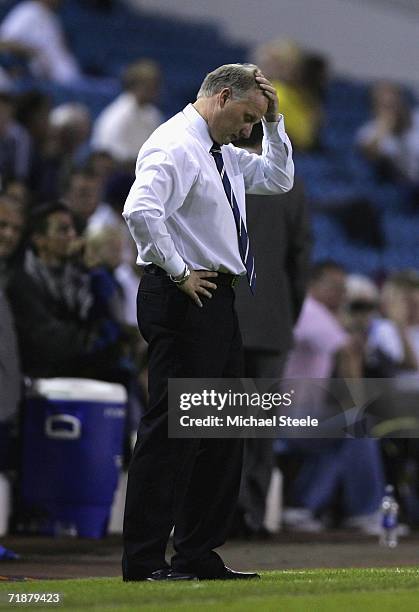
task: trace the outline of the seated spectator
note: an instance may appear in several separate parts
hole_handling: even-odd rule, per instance
[[[319,531],[324,527],[320,517],[331,505],[338,490],[342,490],[344,511],[343,526],[357,528],[366,533],[376,533],[379,528],[377,513],[384,487],[383,469],[378,442],[372,439],[299,439],[290,439],[285,441],[287,449],[304,457],[303,463],[292,486],[291,501],[294,507],[283,510],[284,524],[295,530]],[[335,372],[342,378],[360,378],[362,374],[362,355],[358,346],[344,329],[339,317],[345,298],[345,274],[342,268],[334,262],[321,262],[314,266],[309,287],[309,293],[294,331],[295,344],[285,368],[284,378],[295,378],[307,380],[305,393],[299,394],[299,403],[296,409],[303,408],[306,414],[324,417],[326,408],[326,394],[320,386],[313,386],[308,379],[330,379]]]
[[[114,380],[114,374],[119,365],[120,351],[120,330],[110,318],[92,316],[95,307],[89,274],[77,264],[77,254],[82,244],[76,233],[71,212],[66,206],[58,202],[39,209],[30,224],[30,238],[33,249],[27,251],[24,263],[15,273],[9,283],[8,292],[15,318],[23,372],[31,377],[78,376]]]
[[[85,260],[93,275],[97,275],[98,281],[102,278],[108,278],[107,286],[111,294],[115,296],[117,307],[113,308],[114,318],[124,325],[137,329],[137,309],[136,305],[139,282],[138,267],[133,259],[131,265],[125,260],[126,250],[126,235],[125,226],[113,225],[94,225],[87,230]]]
[[[321,98],[317,95],[318,84],[314,85],[311,81],[306,83],[304,79],[306,72],[305,67],[306,55],[295,42],[283,40],[278,40],[263,45],[256,50],[256,62],[260,67],[262,71],[274,84],[280,101],[280,111],[284,116],[287,132],[295,149],[303,151],[315,148],[319,143],[319,136],[322,120]]]
[[[80,166],[87,156],[91,122],[90,112],[87,107],[82,104],[73,102],[60,105],[51,110],[50,97],[37,91],[29,91],[18,98],[17,105],[17,115],[28,130],[31,141],[30,170],[27,183],[32,193],[34,206],[61,197],[73,168]]]
[[[51,100],[49,95],[37,90],[28,90],[19,95],[16,100],[16,119],[28,132],[31,142],[30,169],[27,184],[33,193],[34,201],[42,202],[58,195],[58,186],[54,186],[53,180],[58,173],[57,164],[55,160],[56,155],[50,152],[49,138],[50,134],[49,119],[51,108]]]
[[[391,377],[414,373],[418,373],[418,361],[413,348],[409,334],[409,293],[411,289],[411,280],[409,274],[403,273],[395,273],[386,280],[381,289],[381,308],[382,316],[375,317],[370,326],[366,348],[366,363],[368,376],[378,377]]]
[[[126,264],[123,264],[123,252],[125,233],[121,227],[103,226],[105,227],[88,230],[86,238],[85,261],[90,271],[91,287],[94,299],[94,304],[90,315],[95,319],[106,319],[119,329],[121,336],[121,360],[119,377],[118,381],[126,387],[128,395],[128,413],[129,431],[136,429],[138,425],[142,402],[141,398],[143,394],[139,388],[138,374],[141,369],[145,355],[145,344],[138,332],[137,322],[130,320],[127,316],[132,303],[136,303],[136,298],[138,287],[138,278],[134,289],[128,282],[124,274],[118,275],[118,270],[125,269]]]
[[[35,77],[47,79],[63,84],[72,84],[81,78],[81,72],[77,61],[67,46],[61,24],[56,12],[61,4],[61,0],[26,0],[15,5],[6,16],[0,26],[0,41],[18,43],[28,48],[33,56],[29,65],[32,72]]]
[[[383,177],[389,179],[400,179],[415,184],[419,184],[419,111],[412,111],[400,87],[394,83],[388,82],[379,82],[373,86],[371,93],[373,119],[359,129],[356,135],[356,142],[368,160],[376,164],[378,170]]]
[[[327,58],[321,54],[310,52],[306,52],[303,66],[301,79],[307,89],[314,97],[317,102],[323,103],[326,97],[329,78],[329,64]]]
[[[44,141],[46,134],[46,127],[49,122],[49,117],[51,110],[51,100],[49,94],[33,89],[21,93],[16,99],[16,118],[20,124],[24,126],[28,132],[34,144],[38,145]]]
[[[379,315],[379,291],[377,286],[366,276],[358,274],[351,274],[347,276],[346,285],[346,300],[344,324],[345,329],[358,339],[359,345],[364,356],[370,330],[373,320]]]
[[[84,161],[87,156],[89,148],[88,144],[91,130],[91,116],[88,107],[83,104],[76,102],[69,102],[58,106],[52,109],[49,118],[49,131],[50,143],[54,142],[58,153],[66,157],[69,163],[76,165]]]
[[[108,182],[117,170],[117,165],[111,154],[106,151],[97,150],[90,153],[85,162],[85,167],[96,175],[101,178],[101,186],[102,198],[104,195],[106,186]]]
[[[110,205],[101,200],[102,184],[101,177],[88,168],[80,168],[72,171],[65,194],[65,200],[73,214],[78,233],[82,233],[87,229],[92,230],[101,227],[111,225],[122,225],[122,216],[115,213]]]
[[[30,153],[30,139],[25,129],[14,120],[14,98],[8,93],[0,92],[0,187],[4,188],[5,183],[12,178],[15,179],[24,179],[29,175]]]
[[[403,388],[405,380],[408,387],[413,384],[416,389],[419,379],[419,352],[417,328],[417,293],[419,284],[417,271],[409,270],[391,274],[381,288],[381,317],[379,313],[370,321],[365,350],[366,375],[375,378],[389,378],[396,379],[395,387]],[[381,440],[381,444],[386,474],[386,480],[394,485],[401,507],[401,514],[405,516],[411,524],[417,524],[419,520],[418,505],[419,482],[418,478],[419,454],[419,447],[415,439],[399,437],[401,432],[391,435],[396,428],[392,427],[392,417],[383,426],[387,428],[385,437]],[[402,409],[409,405],[409,392],[399,400]],[[392,409],[398,412],[398,403]]]
[[[81,234],[86,231],[97,231],[109,226],[121,229],[124,237],[123,250],[123,260],[129,264],[134,262],[136,258],[136,251],[133,245],[133,241],[126,224],[123,219],[121,209],[117,210],[117,202],[114,206],[100,199],[103,191],[102,182],[102,177],[87,167],[73,170],[65,196],[66,202],[73,213],[77,230]],[[129,189],[119,204],[125,201]]]
[[[155,104],[159,94],[161,76],[159,67],[153,60],[141,60],[127,67],[123,76],[124,91],[110,105],[103,110],[94,124],[92,138],[92,148],[96,150],[105,151],[112,155],[116,161],[123,163],[130,163],[134,162],[142,145],[163,120],[162,115]]]
[[[88,231],[86,238],[85,261],[91,272],[92,284],[92,288],[98,297],[97,304],[101,310],[100,314],[108,316],[120,324],[124,323],[124,294],[115,276],[115,271],[122,261],[123,238],[122,231],[112,226],[106,226]]]
[[[16,179],[11,179],[5,184],[4,194],[9,197],[13,200],[20,205],[25,212],[29,211],[32,202],[31,198],[31,194],[28,188],[24,182]]]

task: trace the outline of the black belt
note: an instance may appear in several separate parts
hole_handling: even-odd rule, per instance
[[[218,272],[218,277],[208,278],[209,281],[218,285],[235,287],[240,280],[240,276],[232,274]],[[169,277],[166,271],[155,264],[149,264],[143,268],[144,272],[156,276]]]
[[[150,274],[156,276],[168,276],[165,270],[154,264],[146,265],[143,269],[145,273]]]

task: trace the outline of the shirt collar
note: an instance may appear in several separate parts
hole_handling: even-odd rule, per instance
[[[183,110],[183,112],[188,121],[197,133],[203,145],[208,152],[213,145],[213,141],[210,135],[208,125],[204,118],[197,111],[192,104],[188,104]]]

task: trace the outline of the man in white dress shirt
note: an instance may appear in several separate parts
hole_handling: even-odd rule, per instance
[[[6,16],[0,26],[0,40],[23,44],[32,51],[33,57],[29,65],[35,76],[48,79],[63,84],[70,84],[79,80],[83,76],[76,59],[67,46],[61,23],[56,13],[63,0],[26,0],[17,4]]]
[[[125,90],[109,105],[100,114],[93,127],[92,140],[92,148],[97,151],[106,151],[117,161],[121,163],[132,162],[136,159],[139,149],[154,131],[163,122],[163,116],[155,104],[160,90],[161,73],[158,64],[151,60],[140,60],[127,67],[123,76],[123,81]]]
[[[294,173],[291,144],[286,134],[274,87],[254,65],[229,64],[216,69],[204,79],[196,101],[158,128],[142,147],[137,159],[136,178],[127,199],[123,213],[138,248],[137,263],[145,268],[137,300],[140,331],[149,344],[149,404],[140,424],[137,441],[129,471],[124,527],[123,578],[127,580],[244,579],[259,576],[229,570],[213,549],[223,544],[227,536],[239,492],[243,447],[241,439],[168,439],[167,386],[169,378],[232,378],[243,376],[242,343],[234,306],[234,285],[239,275],[254,288],[254,267],[249,252],[245,223],[245,193],[270,194],[291,190]],[[262,156],[233,147],[232,141],[249,136],[254,124],[261,120],[264,131]],[[173,525],[175,554],[169,567],[165,559],[166,545]]]

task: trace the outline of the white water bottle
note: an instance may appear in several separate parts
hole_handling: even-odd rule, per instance
[[[11,488],[10,483],[7,477],[2,473],[0,473],[0,536],[6,535],[8,531],[8,527],[9,519],[11,508]]]
[[[387,485],[385,489],[385,493],[381,503],[381,522],[380,545],[390,548],[395,548],[398,543],[398,516],[399,506],[394,496],[394,487],[391,485]]]

